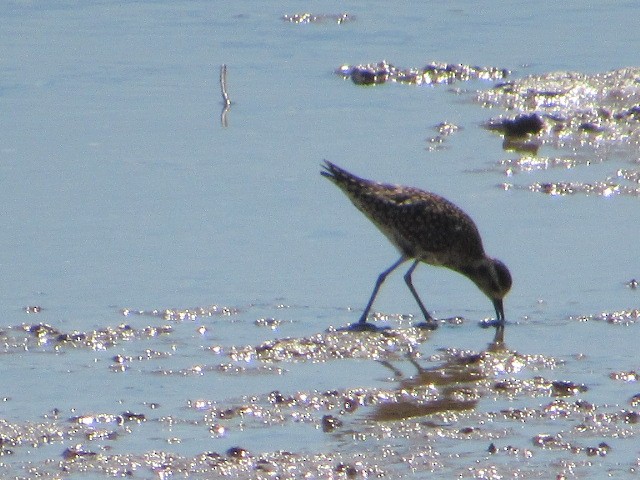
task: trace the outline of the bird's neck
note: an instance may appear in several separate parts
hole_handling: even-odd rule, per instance
[[[454,266],[453,269],[464,275],[473,281],[477,284],[479,283],[479,279],[483,277],[486,273],[488,266],[488,260],[485,256],[484,258],[480,258],[472,262],[464,262],[459,265]]]

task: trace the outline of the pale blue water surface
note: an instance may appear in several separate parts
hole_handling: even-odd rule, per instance
[[[398,257],[392,246],[318,171],[326,158],[366,178],[427,188],[458,203],[476,220],[488,252],[508,264],[515,282],[506,302],[508,347],[523,353],[551,356],[565,363],[545,376],[589,385],[582,399],[624,410],[639,386],[609,380],[611,371],[639,369],[637,350],[638,324],[581,323],[568,317],[637,307],[640,293],[624,285],[638,275],[640,208],[638,197],[556,196],[498,187],[507,180],[497,162],[519,155],[501,149],[501,139],[479,125],[498,113],[472,103],[473,91],[493,86],[492,81],[470,81],[447,86],[386,85],[361,88],[333,73],[340,65],[387,61],[404,69],[438,61],[507,68],[516,76],[565,70],[595,73],[638,64],[640,6],[635,1],[567,2],[258,2],[158,1],[118,2],[7,1],[0,5],[0,180],[2,224],[0,239],[0,329],[14,339],[19,325],[48,324],[62,332],[86,332],[125,323],[134,327],[171,325],[171,334],[122,342],[108,348],[59,348],[31,344],[21,350],[7,340],[0,361],[0,418],[12,424],[40,422],[56,408],[63,419],[84,414],[138,412],[148,417],[200,418],[187,404],[196,399],[230,404],[245,396],[298,391],[387,386],[390,373],[373,360],[283,363],[279,373],[180,375],[181,369],[230,362],[208,348],[253,345],[276,338],[308,336],[356,320],[378,274]],[[365,448],[302,423],[267,429],[230,429],[226,435],[212,438],[207,429],[148,423],[113,442],[88,443],[85,448],[98,452],[107,443],[111,453],[140,453],[157,450],[193,455],[239,445],[255,453],[283,450],[306,453]],[[440,329],[418,349],[426,357],[444,347],[484,350],[493,333],[475,325],[493,314],[491,304],[467,279],[448,271],[421,266],[414,276],[415,285],[436,317],[464,316],[462,327]],[[612,453],[577,471],[578,478],[633,477],[640,460],[636,427],[630,426],[631,442],[607,437]],[[15,445],[0,460],[2,477],[29,477],[30,466],[44,471],[78,440],[66,439],[43,446]],[[602,179],[640,158],[639,152],[628,151],[589,168],[522,174],[513,183]],[[398,272],[382,289],[374,310],[417,315],[417,309]],[[213,305],[238,309],[238,313],[176,321],[148,315],[123,316],[122,310],[186,309]],[[281,20],[282,14],[303,13],[352,13],[353,22],[297,25]],[[462,127],[439,150],[428,150],[433,127],[444,120]],[[531,461],[532,478],[552,478],[565,467],[542,455]],[[114,355],[145,356],[150,350],[167,354],[158,360],[134,362],[126,372],[113,371]],[[219,65],[228,65],[228,91],[233,103],[222,126]],[[469,475],[464,455],[459,464],[435,473]],[[283,321],[275,330],[254,325],[262,317]],[[531,448],[531,431],[508,440]],[[413,469],[398,467],[392,475],[420,476]],[[135,478],[154,478],[156,473],[140,469]],[[25,313],[28,306],[42,307],[41,313]],[[488,398],[480,410],[497,409]],[[531,398],[532,406],[549,400]]]

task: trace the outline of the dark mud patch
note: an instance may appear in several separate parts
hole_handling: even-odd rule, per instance
[[[448,122],[441,122],[432,128],[437,132],[437,135],[427,138],[427,145],[426,150],[431,151],[442,150],[447,148],[446,142],[449,137],[458,132],[463,128],[455,124]]]
[[[12,326],[0,331],[0,338],[4,345],[4,352],[17,352],[36,348],[40,350],[49,350],[58,351],[69,348],[75,349],[80,348],[99,351],[109,349],[124,342],[143,339],[148,339],[171,334],[173,330],[171,326],[149,326],[138,328],[125,324],[82,332],[77,330],[66,332],[47,324],[42,323],[30,324],[25,324],[18,326]]]
[[[571,320],[576,320],[580,322],[595,321],[604,322],[610,324],[627,326],[639,323],[640,321],[640,309],[630,308],[632,309],[625,309],[614,311],[607,311],[594,314],[571,316]]]
[[[127,316],[135,315],[140,316],[156,317],[169,321],[193,321],[197,319],[212,317],[225,317],[239,314],[243,310],[233,307],[217,305],[206,306],[207,307],[179,308],[156,309],[150,310],[137,310],[126,308],[121,310],[122,315]]]
[[[603,73],[589,74],[570,72],[557,72],[530,76],[498,84],[494,88],[477,92],[476,101],[483,106],[503,109],[506,115],[490,118],[483,127],[503,135],[503,149],[520,153],[522,157],[502,162],[505,174],[527,173],[559,167],[569,169],[608,162],[626,162],[628,166],[614,166],[615,170],[604,178],[587,181],[557,180],[532,183],[528,185],[502,183],[503,189],[515,189],[554,195],[571,195],[580,194],[605,197],[621,195],[636,197],[640,195],[640,172],[637,167],[637,150],[640,143],[640,68],[625,68]],[[537,156],[540,149],[560,150],[567,153],[557,157]]]
[[[352,22],[356,20],[355,16],[345,12],[346,13],[332,14],[318,14],[306,13],[286,14],[281,17],[283,21],[295,24],[314,24],[331,23],[342,24]]]
[[[481,79],[495,82],[494,87],[476,91],[473,98],[475,103],[487,108],[504,110],[504,114],[490,118],[483,123],[483,127],[502,136],[502,146],[505,151],[514,152],[522,157],[501,162],[502,171],[509,177],[517,173],[532,173],[557,167],[570,169],[598,164],[612,160],[631,162],[628,166],[621,168],[616,164],[615,170],[605,177],[590,181],[556,180],[526,184],[501,183],[501,189],[513,189],[554,195],[570,195],[581,194],[605,197],[620,195],[640,197],[640,170],[637,166],[637,150],[640,143],[640,68],[629,67],[602,73],[588,74],[573,72],[555,72],[505,80],[511,74],[506,68],[482,67],[458,64],[432,63],[420,68],[399,68],[385,61],[376,63],[344,65],[336,69],[335,73],[360,85],[378,85],[391,82],[414,85],[434,85]],[[428,139],[427,151],[436,151],[445,148],[445,135],[440,133]],[[562,151],[562,155],[548,156],[547,149]]]
[[[543,144],[561,148],[567,147],[576,148],[589,147],[596,150],[610,150],[618,147],[637,146],[640,141],[640,68],[624,68],[604,73],[590,74],[571,72],[558,72],[530,76],[502,83],[489,90],[479,91],[475,100],[483,106],[501,108],[511,113],[509,117],[498,117],[488,121],[487,126],[518,123],[518,119],[537,118],[535,134],[538,134]]]
[[[485,80],[494,80],[506,78],[510,72],[505,68],[475,66],[460,64],[432,62],[420,68],[403,68],[397,67],[385,61],[375,63],[352,65],[342,65],[335,70],[336,74],[341,76],[345,79],[351,79],[355,85],[377,85],[389,82],[417,85],[428,85],[447,84],[478,79]]]

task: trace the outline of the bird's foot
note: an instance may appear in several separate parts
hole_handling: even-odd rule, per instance
[[[486,329],[487,328],[496,327],[496,328],[500,327],[504,328],[505,323],[501,320],[495,319],[486,319],[479,322],[479,326]]]
[[[366,322],[357,322],[349,325],[345,327],[338,328],[337,331],[360,332],[380,332],[391,328],[387,326],[379,327],[373,324]]]
[[[496,330],[494,339],[492,345],[494,346],[491,348],[496,348],[498,347],[503,348],[504,340],[505,320],[494,319],[492,320],[484,320],[479,323],[481,328],[488,328],[495,327]]]
[[[420,322],[413,325],[416,328],[428,330],[435,330],[438,328],[438,324],[437,320],[431,318],[423,322]]]

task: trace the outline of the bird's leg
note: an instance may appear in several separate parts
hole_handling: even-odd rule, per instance
[[[390,267],[379,275],[370,298],[357,324],[353,324],[351,330],[374,330],[376,327],[367,323],[367,317],[379,290],[388,275],[400,265],[406,261],[406,258],[403,256]],[[374,328],[367,328],[372,327]]]
[[[420,261],[416,259],[404,276],[404,279],[408,287],[416,301],[422,313],[425,318],[425,323],[421,323],[415,326],[417,326],[424,328],[433,329],[437,328],[437,323],[429,313],[426,309],[413,285],[411,276]]]
[[[504,322],[502,323],[498,323],[496,326],[496,331],[493,342],[496,345],[502,345],[504,342],[504,331],[505,327]]]

